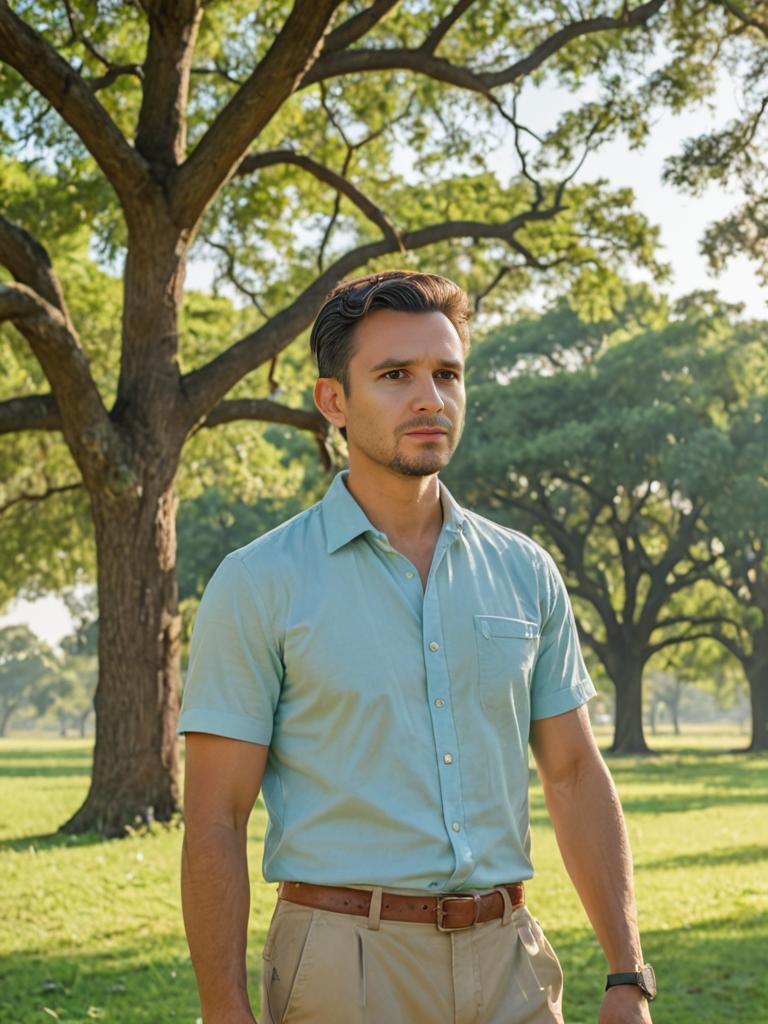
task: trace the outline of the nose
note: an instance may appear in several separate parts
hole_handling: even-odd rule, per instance
[[[440,412],[444,407],[444,399],[433,377],[429,374],[418,380],[412,403],[414,411],[431,413]]]

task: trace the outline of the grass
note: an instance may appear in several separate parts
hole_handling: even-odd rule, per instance
[[[193,1024],[200,1019],[195,986],[182,929],[178,889],[178,865],[182,831],[155,827],[154,833],[106,843],[96,836],[64,837],[50,834],[78,805],[87,789],[91,741],[14,740],[0,740],[0,1024],[103,1021],[107,1024]],[[744,742],[736,733],[702,733],[653,738],[659,753],[650,757],[609,760],[626,812],[636,865],[636,884],[646,956],[656,965],[661,994],[654,1007],[654,1024],[768,1024],[768,813],[768,758],[730,752]],[[528,888],[529,903],[557,949],[566,974],[566,1021],[571,1024],[596,1021],[605,969],[602,955],[561,865],[537,784],[532,786],[532,830],[537,876]],[[257,1000],[260,953],[274,898],[274,887],[254,879],[248,961],[253,999]],[[249,847],[252,874],[258,876],[265,819],[261,805],[252,816]]]

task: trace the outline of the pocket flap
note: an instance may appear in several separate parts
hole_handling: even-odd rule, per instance
[[[476,628],[484,638],[510,638],[535,639],[539,637],[539,628],[537,623],[523,620],[499,616],[475,615],[474,619]]]

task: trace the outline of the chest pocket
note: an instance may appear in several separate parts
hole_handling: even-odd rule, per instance
[[[539,641],[539,627],[535,622],[498,616],[474,615],[474,621],[478,663],[478,684],[481,703],[485,709],[491,712],[522,710],[530,705],[529,690],[534,663]]]

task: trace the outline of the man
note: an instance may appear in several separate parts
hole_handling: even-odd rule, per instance
[[[469,342],[467,297],[453,282],[431,275],[392,271],[344,283],[329,297],[312,330],[312,346],[320,368],[314,398],[322,414],[348,437],[349,471],[337,476],[322,502],[226,558],[206,589],[196,622],[180,725],[186,736],[185,834],[182,873],[185,922],[206,1024],[253,1023],[246,986],[245,955],[249,899],[246,822],[262,785],[269,818],[263,863],[265,879],[280,882],[279,899],[264,947],[261,1012],[263,1024],[510,1024],[560,1022],[562,973],[552,949],[524,903],[523,882],[531,876],[527,798],[529,737],[562,854],[613,973],[600,1010],[600,1024],[648,1024],[653,973],[643,963],[634,905],[629,847],[616,792],[592,738],[585,703],[595,693],[580,654],[570,605],[553,562],[536,543],[460,508],[437,478],[461,438],[465,406],[463,367]]]

